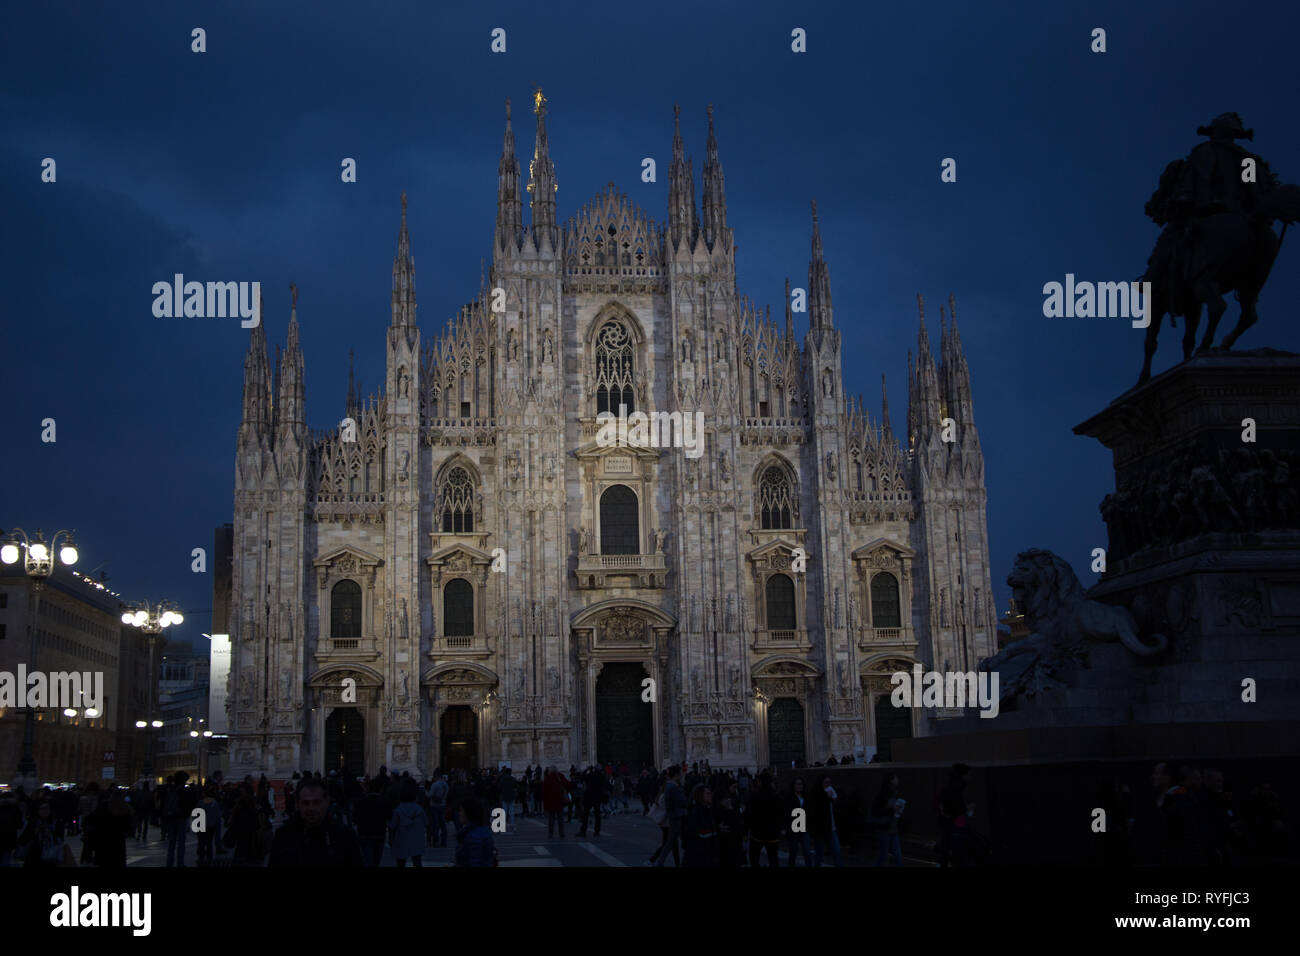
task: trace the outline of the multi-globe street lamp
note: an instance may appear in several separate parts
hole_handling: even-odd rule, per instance
[[[164,629],[183,622],[184,618],[172,602],[160,602],[155,605],[146,601],[123,613],[121,619],[123,624],[135,627],[143,631],[149,641],[149,720],[136,720],[136,728],[143,729],[148,726],[155,730],[163,726],[163,722],[156,717],[158,708],[157,695],[158,674],[155,659],[157,643]],[[145,761],[142,769],[142,775],[152,776],[155,732],[147,736]]]
[[[37,665],[38,620],[41,594],[49,577],[54,571],[56,549],[59,561],[68,566],[74,565],[79,559],[72,532],[60,529],[47,545],[39,528],[32,540],[22,528],[15,528],[0,548],[0,561],[10,565],[15,564],[21,555],[24,561],[24,570],[32,582],[33,594],[32,614],[29,622],[30,642],[30,668],[35,672]],[[37,779],[34,749],[35,709],[26,707],[22,757],[17,768],[18,778],[24,778],[24,790],[28,781],[35,787]]]

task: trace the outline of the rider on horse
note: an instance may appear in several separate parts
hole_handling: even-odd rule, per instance
[[[1211,263],[1204,261],[1208,256],[1197,227],[1206,218],[1230,211],[1251,218],[1256,214],[1260,193],[1274,187],[1279,182],[1265,160],[1236,143],[1237,139],[1253,139],[1253,130],[1244,128],[1240,118],[1234,111],[1217,116],[1209,125],[1199,127],[1197,133],[1211,139],[1196,146],[1186,159],[1175,160],[1166,167],[1156,190],[1146,204],[1145,211],[1154,222],[1165,227],[1149,261],[1146,279],[1173,268],[1176,261],[1179,265],[1173,277],[1176,282],[1186,281]],[[1243,162],[1252,159],[1255,167],[1252,181],[1243,181]]]

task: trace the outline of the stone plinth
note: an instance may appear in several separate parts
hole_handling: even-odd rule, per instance
[[[980,747],[1004,760],[1016,749],[1011,738],[1032,730],[1068,735],[1075,756],[1115,757],[1113,745],[1087,730],[1184,727],[1182,751],[1190,755],[1210,745],[1204,726],[1248,726],[1234,741],[1266,734],[1269,726],[1293,726],[1300,713],[1300,355],[1261,350],[1207,355],[1182,364],[1128,392],[1073,430],[1097,439],[1113,451],[1117,486],[1100,504],[1110,534],[1106,571],[1086,598],[1129,609],[1145,642],[1168,638],[1165,652],[1141,658],[1118,643],[1088,642],[1082,665],[1061,675],[1067,686],[1005,701],[997,719],[978,719],[970,714],[942,725],[940,732],[952,747],[969,753],[972,739],[1007,734],[1006,746]],[[913,746],[911,759],[939,759],[943,744]],[[1254,700],[1245,699],[1251,681]]]

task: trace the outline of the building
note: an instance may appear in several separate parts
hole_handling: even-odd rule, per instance
[[[104,585],[58,563],[43,585],[38,609],[34,607],[34,584],[20,564],[0,566],[0,672],[17,676],[20,665],[25,672],[79,674],[102,680],[102,697],[98,717],[85,716],[94,696],[92,688],[83,684],[83,706],[69,708],[77,713],[66,715],[63,707],[51,706],[37,709],[33,750],[40,783],[81,783],[116,779],[117,752],[131,735],[123,732],[120,694],[123,639],[119,598]],[[23,707],[0,706],[0,772],[13,777],[22,755],[26,713]],[[36,661],[32,664],[30,628],[36,626]]]
[[[537,92],[534,157],[522,182],[508,103],[489,283],[427,344],[416,319],[415,269],[403,194],[382,393],[363,402],[351,383],[335,429],[308,431],[296,289],[285,350],[272,370],[263,323],[251,331],[237,444],[230,630],[233,646],[229,696],[231,775],[323,769],[429,771],[436,767],[627,760],[631,765],[708,758],[715,766],[808,763],[836,754],[869,755],[886,740],[928,731],[928,720],[889,705],[889,675],[920,661],[935,669],[971,671],[993,650],[996,625],[989,570],[982,453],[974,421],[969,374],[955,320],[944,322],[936,363],[922,313],[904,435],[895,437],[885,395],[878,420],[843,389],[843,359],[815,203],[807,289],[787,290],[783,326],[738,291],[722,169],[711,109],[700,206],[677,120],[672,145],[667,224],[657,224],[610,185],[561,223],[544,98]],[[688,426],[699,412],[704,442],[694,448],[609,445],[596,416],[624,407]],[[806,300],[809,331],[797,341],[792,316]]]
[[[159,715],[165,725],[158,732],[158,749],[154,763],[155,777],[162,779],[180,770],[186,770],[192,779],[199,777],[202,769],[204,751],[209,748],[209,740],[201,735],[208,727],[208,678],[210,663],[208,658],[195,654],[188,642],[168,642],[162,649],[159,691]]]

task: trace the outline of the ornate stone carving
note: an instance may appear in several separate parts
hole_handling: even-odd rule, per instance
[[[645,626],[643,619],[627,611],[621,610],[612,613],[606,617],[602,623],[601,638],[603,643],[637,643],[644,640]]]

